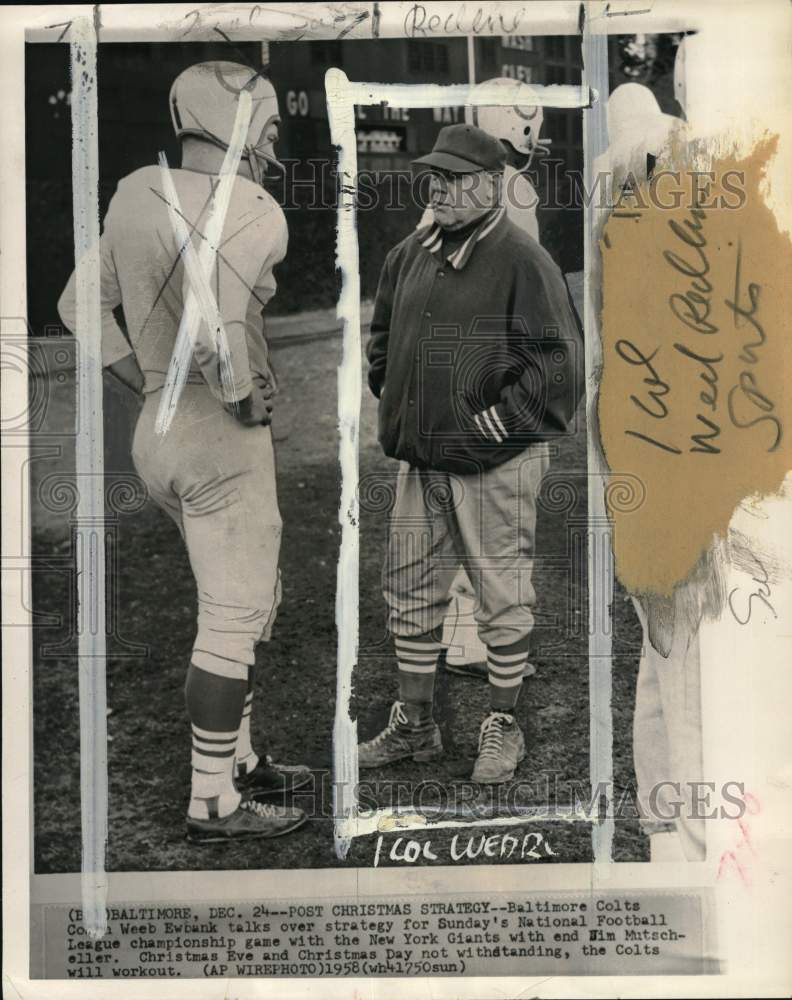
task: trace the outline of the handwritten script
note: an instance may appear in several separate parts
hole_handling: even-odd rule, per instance
[[[785,334],[792,311],[792,242],[779,228],[762,195],[762,180],[774,153],[775,139],[759,143],[747,157],[711,157],[708,190],[692,184],[688,196],[670,207],[651,200],[647,184],[632,186],[620,201],[630,211],[612,211],[601,239],[603,278],[602,338],[604,363],[597,406],[603,447],[612,474],[638,477],[646,497],[639,508],[625,513],[612,507],[617,574],[627,587],[644,593],[669,594],[676,583],[686,578],[716,533],[724,536],[735,507],[748,496],[775,494],[792,464],[792,400],[783,382],[792,362],[792,339]],[[746,592],[733,595],[732,610],[741,620],[770,598],[760,575]],[[744,200],[725,202],[726,177],[743,177]],[[693,172],[684,143],[668,155],[679,172]]]
[[[676,322],[669,325],[670,348],[691,363],[690,370],[681,374],[697,380],[697,408],[693,416],[695,423],[686,441],[671,441],[663,437],[662,425],[653,422],[668,420],[671,384],[660,375],[660,343],[649,349],[623,339],[616,342],[616,354],[628,365],[638,369],[642,386],[629,397],[640,413],[635,425],[625,428],[625,434],[673,455],[681,455],[685,448],[692,454],[719,455],[723,405],[721,400],[720,371],[727,349],[735,352],[742,367],[726,395],[725,418],[738,430],[750,430],[764,425],[764,437],[749,444],[775,452],[782,438],[782,426],[771,397],[761,388],[759,370],[767,335],[758,315],[761,287],[757,282],[742,283],[742,240],[737,234],[732,297],[719,295],[709,277],[706,231],[707,212],[695,206],[681,223],[674,218],[668,222],[673,246],[662,251],[663,260],[684,282],[684,287],[668,296],[668,307]],[[713,298],[719,298],[728,311],[728,322],[724,330],[712,320]],[[740,340],[740,327],[747,327],[750,339]]]

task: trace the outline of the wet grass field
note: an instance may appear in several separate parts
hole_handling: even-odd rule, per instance
[[[113,561],[111,600],[113,631],[108,640],[109,871],[371,867],[377,836],[356,839],[345,861],[337,859],[333,844],[331,766],[336,680],[335,589],[340,536],[336,377],[341,341],[333,338],[273,348],[281,387],[274,424],[279,497],[284,523],[282,553],[283,599],[271,643],[259,647],[253,720],[254,742],[282,762],[307,762],[314,770],[315,786],[294,797],[312,816],[299,832],[278,840],[196,848],[185,842],[183,821],[189,795],[190,729],[182,697],[195,627],[195,587],[182,541],[174,524],[150,502],[140,505],[119,486],[108,523]],[[57,485],[73,481],[73,375],[51,376],[31,467],[34,535],[34,749],[35,862],[37,873],[78,872],[81,858],[78,683],[75,636],[69,634],[76,601],[70,499]],[[563,807],[579,788],[586,799],[589,768],[589,698],[585,548],[586,501],[585,434],[582,426],[559,446],[545,483],[537,530],[535,676],[526,681],[517,714],[528,735],[528,755],[510,789],[502,789],[501,804],[543,805],[549,793]],[[448,808],[471,799],[469,779],[487,699],[487,685],[439,671],[435,703],[447,754],[431,764],[401,764],[363,775],[362,805]],[[384,638],[385,612],[380,586],[387,526],[386,514],[363,508],[360,529],[360,656],[352,701],[361,739],[371,736],[384,724],[396,692],[395,660]],[[494,828],[428,830],[411,836],[432,843],[432,854],[416,864],[448,864],[452,847],[468,853],[458,863],[495,864],[579,862],[591,860],[591,828],[587,823],[529,821],[509,831],[520,843],[518,850],[491,856],[475,848]],[[632,787],[631,722],[641,629],[619,589],[615,593],[613,695],[615,792]],[[106,469],[119,481],[133,472],[128,454],[137,403],[115,386],[106,392]],[[376,441],[376,401],[363,393],[360,442],[361,475],[393,476],[395,464],[383,458]],[[619,860],[644,860],[647,846],[635,820],[618,820],[613,855]],[[378,863],[401,864],[389,856],[400,833],[384,835]],[[573,485],[570,491],[554,485],[560,478]]]

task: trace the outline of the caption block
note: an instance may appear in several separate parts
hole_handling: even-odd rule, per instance
[[[116,904],[108,907],[108,932],[99,940],[87,935],[79,907],[37,905],[33,920],[40,923],[40,978],[101,979],[238,977],[564,975],[650,975],[714,971],[705,949],[704,893],[638,893],[462,896],[457,894],[422,898],[282,902],[271,900],[203,904],[167,905]]]

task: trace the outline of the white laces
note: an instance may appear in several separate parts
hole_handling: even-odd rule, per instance
[[[288,765],[281,763],[276,763],[271,755],[267,754],[265,758],[266,764],[269,767],[284,774],[299,773],[305,772],[309,769],[302,765]]]
[[[399,701],[395,701],[391,708],[388,726],[372,740],[372,743],[378,743],[396,732],[400,726],[408,724],[408,720],[403,710],[403,703]]]
[[[270,803],[263,803],[248,799],[240,802],[241,808],[258,816],[265,819],[276,818],[281,818],[283,815],[283,809]]]
[[[479,756],[500,756],[503,745],[503,726],[512,724],[512,717],[506,713],[492,712],[485,719],[480,728],[479,745]]]

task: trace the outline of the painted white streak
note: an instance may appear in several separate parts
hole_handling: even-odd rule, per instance
[[[581,822],[598,823],[597,813],[589,813],[585,808],[545,806],[522,807],[515,806],[510,809],[510,815],[476,819],[447,819],[433,820],[426,817],[431,811],[424,808],[420,815],[412,810],[394,808],[379,810],[357,816],[353,836],[359,837],[382,833],[418,831],[426,832],[440,829],[479,828],[524,826],[527,822],[563,822],[570,823]]]
[[[449,4],[447,0],[425,0],[421,3],[338,3],[218,4],[192,5],[110,4],[101,8],[103,42],[162,41],[217,41],[219,28],[235,42],[292,41],[299,39],[337,39],[342,32],[345,39],[404,38],[442,39],[467,36],[488,37],[516,34],[538,36],[578,34],[580,0],[531,0],[527,3],[489,1],[484,5]],[[604,28],[609,34],[673,32],[689,28],[692,4],[660,4],[653,0],[611,0]],[[53,13],[53,7],[27,7],[28,42],[58,42],[71,10],[67,7]]]
[[[468,35],[466,40],[467,52],[468,78],[468,83],[470,87],[475,86],[476,80],[476,38],[472,35]],[[475,124],[474,119],[473,107],[469,104],[465,104],[464,111],[466,124]]]
[[[100,269],[100,237],[98,191],[99,162],[98,147],[97,41],[92,18],[81,18],[73,21],[70,39],[72,90],[72,144],[73,216],[76,281],[77,396],[76,403],[76,483],[78,491],[76,546],[78,597],[78,658],[80,725],[82,853],[82,906],[84,923],[89,936],[101,937],[106,930],[107,879],[105,869],[108,800],[106,706],[105,559],[103,449],[103,387],[101,346]]]
[[[355,105],[371,105],[383,103],[395,108],[418,108],[456,107],[465,105],[480,106],[511,105],[513,101],[500,85],[494,83],[490,86],[465,84],[442,85],[438,84],[390,84],[366,82],[349,82],[348,98]],[[522,84],[530,88],[532,103],[546,107],[573,109],[585,107],[590,103],[590,93],[586,86]]]
[[[592,825],[592,845],[597,877],[607,877],[607,866],[611,861],[615,826],[612,814],[613,764],[612,676],[612,601],[614,572],[610,530],[605,501],[606,469],[598,442],[596,408],[601,352],[594,285],[599,281],[598,250],[599,210],[592,199],[584,205],[584,305],[588,486],[589,689],[590,714],[590,780],[593,789],[605,788],[605,814],[601,823]],[[583,141],[586,190],[593,190],[594,163],[608,146],[606,107],[608,92],[608,57],[606,27],[601,18],[591,23],[587,8],[582,41],[583,57],[583,84],[598,93],[598,100],[583,112]]]
[[[218,358],[221,382],[228,394],[233,392],[233,374],[230,367],[227,335],[214,295],[209,285],[213,263],[211,252],[204,255],[204,259],[208,259],[208,271],[196,251],[185,222],[178,196],[164,153],[159,153],[159,160],[163,189],[171,224],[179,245],[179,254],[183,258],[190,291],[180,325],[169,371],[174,373],[172,404],[174,408],[182,385],[180,379],[187,374],[181,363],[180,337],[184,329],[189,339],[189,348],[185,353],[187,371],[190,366],[192,350],[198,340],[201,317],[205,323]]]
[[[343,280],[336,314],[343,320],[343,352],[338,374],[339,459],[342,473],[340,510],[341,542],[337,572],[336,619],[338,638],[336,700],[333,740],[333,788],[335,849],[339,858],[345,858],[350,846],[358,811],[358,775],[357,726],[349,711],[353,673],[357,658],[359,617],[359,556],[358,451],[362,377],[361,354],[359,251],[355,214],[355,186],[357,171],[357,151],[353,102],[349,92],[349,83],[343,71],[330,69],[325,78],[331,141],[338,149],[338,175],[341,180],[338,209],[336,262]]]
[[[177,195],[163,153],[160,163],[170,218],[185,265],[189,288],[157,414],[156,431],[163,435],[170,425],[191,365],[193,351],[198,339],[202,318],[205,322],[218,357],[221,383],[227,400],[234,400],[234,374],[231,368],[225,331],[209,282],[215,266],[217,253],[252,114],[252,97],[248,90],[240,92],[231,140],[225,154],[212,204],[204,232],[204,238],[197,255],[180,211]]]
[[[362,377],[361,356],[359,249],[354,211],[357,158],[354,105],[387,102],[391,107],[426,108],[459,106],[472,101],[478,106],[506,105],[513,103],[501,87],[483,88],[472,95],[472,85],[386,84],[350,81],[340,69],[328,69],[325,80],[331,140],[338,150],[341,182],[337,226],[337,263],[341,273],[341,291],[336,313],[344,322],[343,356],[339,371],[339,397],[338,402],[342,488],[340,511],[342,536],[337,575],[336,621],[338,632],[337,691],[333,741],[335,844],[338,857],[346,857],[353,838],[362,835],[358,813],[357,786],[358,782],[357,727],[349,712],[353,673],[356,662],[359,609],[359,541],[357,492],[358,474],[358,434]],[[587,86],[532,87],[539,105],[568,108],[586,108],[592,96]],[[379,816],[397,815],[395,810],[384,810]]]

